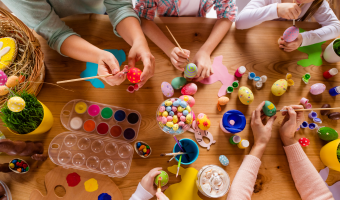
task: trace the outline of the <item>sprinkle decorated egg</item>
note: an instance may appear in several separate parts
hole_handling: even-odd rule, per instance
[[[248,88],[244,86],[240,87],[240,88],[238,92],[238,96],[241,102],[246,105],[250,105],[253,101],[254,100],[254,96],[251,90]]]
[[[16,76],[12,76],[8,77],[6,85],[8,88],[15,87],[19,82],[19,78]]]
[[[197,117],[197,124],[199,129],[204,130],[208,130],[210,127],[211,123],[209,119],[204,113],[200,113]]]
[[[198,72],[197,66],[193,63],[189,63],[185,68],[185,69],[184,73],[187,78],[194,78],[197,74],[197,70]]]
[[[296,40],[296,39],[298,36],[299,32],[299,28],[296,27],[296,26],[292,26],[287,29],[286,30],[283,35],[283,39],[287,42],[291,42],[295,40]]]
[[[16,40],[10,37],[3,37],[5,38],[0,38],[0,70],[4,70],[5,69],[13,63],[17,55],[17,47]]]
[[[187,95],[183,95],[179,97],[181,99],[188,103],[190,107],[193,107],[195,103],[195,99],[191,96]]]
[[[177,77],[173,79],[171,83],[172,87],[177,90],[182,88],[186,83],[187,82],[185,78],[181,77]]]
[[[181,93],[184,95],[194,95],[197,91],[198,88],[196,84],[194,83],[190,83],[186,84],[181,90]]]
[[[0,86],[6,85],[7,80],[7,76],[1,69],[0,71]]]
[[[162,82],[161,87],[162,92],[164,96],[168,97],[172,97],[174,93],[174,90],[170,83],[166,82]]]
[[[310,93],[314,95],[318,95],[324,92],[326,88],[326,86],[324,84],[320,83],[315,83],[317,84],[313,84],[310,89]]]
[[[22,111],[25,107],[25,101],[20,97],[12,97],[8,100],[7,104],[8,108],[13,112],[18,112]]]
[[[278,80],[273,84],[271,89],[272,93],[276,96],[280,96],[284,94],[287,90],[288,83],[287,82],[285,79],[282,79]]]
[[[5,95],[9,93],[9,90],[7,86],[0,86],[0,96],[1,96]]]
[[[134,68],[130,68],[127,74],[127,79],[132,83],[139,83],[141,81],[140,78],[142,71],[140,69],[133,67]]]

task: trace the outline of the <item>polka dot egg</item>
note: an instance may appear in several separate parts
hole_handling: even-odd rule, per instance
[[[224,166],[228,166],[229,164],[229,162],[228,158],[224,155],[220,155],[219,158],[220,163]]]
[[[174,90],[170,83],[166,82],[163,82],[161,85],[161,89],[164,96],[168,97],[168,98],[173,96],[174,92]]]
[[[249,88],[243,86],[241,87],[240,88],[238,92],[238,96],[241,102],[245,105],[249,105],[253,102],[254,98],[254,96],[252,92]]]
[[[141,81],[140,78],[142,71],[139,69],[134,67],[134,68],[129,69],[128,73],[127,74],[127,79],[132,83],[139,83]]]
[[[14,112],[18,112],[22,111],[25,107],[25,101],[20,97],[13,97],[8,100],[7,105],[10,110]]]
[[[288,83],[287,82],[285,79],[282,79],[278,80],[273,84],[271,89],[272,93],[276,96],[280,96],[284,94],[287,90]]]
[[[7,76],[1,69],[0,72],[0,86],[2,86],[6,85],[7,80]]]
[[[295,40],[296,40],[296,39],[298,36],[299,32],[299,28],[296,27],[296,26],[292,26],[287,29],[286,30],[283,35],[283,39],[287,42],[291,42]]]

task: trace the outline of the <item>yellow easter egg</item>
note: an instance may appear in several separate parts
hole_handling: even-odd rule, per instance
[[[211,123],[209,119],[205,114],[201,113],[197,116],[197,124],[199,128],[199,129],[204,130],[208,130],[210,127]]]
[[[13,112],[18,112],[22,111],[25,107],[25,101],[20,97],[12,97],[8,100],[7,104],[8,108]]]
[[[166,111],[165,110],[162,114],[163,117],[167,117],[168,116],[168,112]]]
[[[271,89],[272,93],[276,96],[280,96],[284,94],[287,90],[287,86],[288,84],[286,80],[285,79],[281,79],[279,80],[278,80],[273,84]]]
[[[175,115],[173,117],[173,122],[176,123],[178,122],[178,117],[179,116]]]
[[[174,131],[178,130],[179,129],[179,125],[178,124],[174,124],[172,128]]]
[[[16,57],[17,53],[17,47],[16,40],[12,38],[8,37],[3,37],[5,38],[0,38],[0,70],[4,70],[5,69],[13,63]]]
[[[12,76],[8,77],[6,85],[8,88],[15,87],[19,82],[19,78],[16,76]]]
[[[179,112],[183,112],[184,110],[184,108],[180,106],[178,106],[177,111]]]
[[[243,86],[239,88],[238,95],[239,99],[243,104],[248,105],[250,105],[253,101],[254,100],[254,96],[251,90],[248,88],[244,86]]]
[[[9,93],[9,90],[7,86],[0,86],[0,96],[1,96],[5,95]]]
[[[191,114],[188,114],[186,117],[186,123],[188,124],[192,123],[193,118]]]
[[[165,106],[171,106],[172,105],[172,101],[166,101],[164,102]]]
[[[191,112],[191,108],[192,107],[188,106],[184,109],[187,110],[189,112]]]
[[[167,121],[166,126],[170,127],[170,128],[174,126],[173,122],[168,122]]]

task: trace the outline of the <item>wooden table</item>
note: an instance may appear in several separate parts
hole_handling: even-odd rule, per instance
[[[251,149],[241,150],[227,142],[230,136],[222,132],[219,127],[219,122],[224,112],[231,109],[238,109],[246,115],[247,123],[245,130],[239,134],[242,138],[247,139],[253,144],[253,137],[250,126],[250,114],[262,101],[267,100],[272,101],[279,109],[285,105],[298,104],[302,97],[308,98],[314,107],[320,107],[323,103],[328,103],[335,107],[340,105],[336,100],[340,97],[332,97],[326,92],[318,96],[312,96],[309,92],[309,86],[315,83],[322,82],[329,88],[340,85],[339,75],[326,81],[321,73],[333,67],[340,67],[340,63],[336,64],[325,63],[322,67],[313,66],[305,68],[297,65],[296,62],[308,56],[298,51],[291,53],[285,53],[278,48],[277,41],[287,27],[291,26],[291,22],[267,22],[248,30],[236,30],[234,26],[213,53],[211,57],[223,55],[223,64],[228,67],[229,71],[232,75],[239,66],[244,65],[248,71],[253,71],[258,75],[268,75],[268,80],[263,89],[256,90],[252,82],[248,81],[246,76],[240,79],[240,85],[251,88],[255,96],[254,102],[249,106],[245,106],[238,100],[236,91],[230,95],[230,102],[219,113],[216,108],[217,96],[221,83],[210,85],[198,84],[198,93],[194,95],[196,103],[193,108],[196,113],[205,113],[211,119],[212,125],[209,130],[213,135],[217,143],[211,147],[210,151],[200,147],[200,155],[195,163],[190,166],[199,169],[208,164],[220,165],[218,157],[223,154],[229,158],[230,164],[225,168],[232,180],[242,162],[244,155],[248,154]],[[124,195],[124,199],[128,199],[135,190],[138,183],[150,169],[160,166],[164,169],[176,163],[167,164],[168,158],[159,157],[159,153],[170,152],[175,143],[172,137],[162,132],[157,125],[155,118],[155,112],[158,106],[165,98],[162,94],[160,86],[163,81],[171,82],[173,78],[182,75],[171,64],[169,60],[161,50],[149,41],[149,45],[156,60],[156,70],[153,78],[149,80],[143,88],[133,95],[125,91],[130,83],[126,80],[122,85],[114,87],[106,85],[105,89],[96,89],[88,82],[75,82],[62,85],[76,92],[69,92],[51,85],[45,84],[38,97],[52,112],[55,122],[53,128],[46,134],[34,136],[17,136],[12,134],[4,128],[1,128],[7,138],[15,140],[26,140],[43,141],[46,151],[50,142],[57,134],[67,131],[61,124],[59,118],[62,107],[69,101],[75,99],[83,99],[138,110],[142,115],[142,122],[138,139],[147,142],[153,149],[153,153],[149,159],[143,159],[135,154],[129,174],[125,177],[113,179]],[[299,199],[299,194],[295,188],[286,157],[278,132],[279,126],[283,118],[279,116],[274,125],[272,137],[265,152],[252,199]],[[107,16],[97,15],[82,15],[65,19],[66,24],[88,41],[102,49],[123,49],[127,54],[130,47],[124,40],[115,36]],[[216,19],[192,18],[161,18],[155,20],[164,33],[170,38],[164,24],[167,24],[182,47],[191,51],[192,58],[207,38]],[[32,166],[31,172],[24,175],[12,174],[0,174],[0,179],[5,181],[10,188],[15,200],[27,200],[34,189],[38,189],[45,194],[44,179],[45,174],[56,166],[50,160],[40,163],[24,157]],[[50,49],[45,41],[39,37],[45,55],[46,71],[46,82],[53,83],[62,80],[78,78],[80,73],[85,69],[85,63],[61,56],[57,52]],[[310,146],[304,149],[310,159],[318,171],[325,167],[320,160],[319,155],[320,148],[325,144],[318,137],[315,131],[304,130],[297,133],[296,138],[306,137],[311,140]],[[283,79],[288,72],[292,74],[296,84],[280,97],[274,97],[270,91],[272,84],[278,79]],[[340,173],[331,170],[327,183],[332,184],[340,179]],[[297,26],[308,30],[318,28],[319,24],[309,23],[297,23]],[[308,72],[312,75],[311,82],[306,86],[301,80],[301,76]],[[339,128],[339,122],[332,122],[322,116],[323,124],[335,128]],[[194,139],[194,135],[188,132],[178,136],[179,139],[186,138]],[[13,156],[1,155],[1,163],[12,160]],[[171,175],[170,184],[179,182],[180,178]],[[174,96],[180,96],[180,92],[176,91]],[[142,64],[138,62],[137,67],[142,68]],[[323,45],[324,49],[331,41]],[[207,198],[200,194],[203,199]]]

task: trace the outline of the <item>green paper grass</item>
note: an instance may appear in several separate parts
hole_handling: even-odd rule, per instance
[[[26,134],[31,132],[35,130],[41,123],[43,119],[44,113],[42,105],[39,102],[35,96],[24,91],[20,94],[15,94],[14,96],[18,96],[25,100],[26,105],[24,109],[20,112],[13,112],[8,108],[7,103],[1,108],[1,110],[0,117],[5,124],[5,126],[14,131],[20,134]]]
[[[333,47],[335,52],[339,57],[340,55],[340,39],[338,39],[333,43]]]

